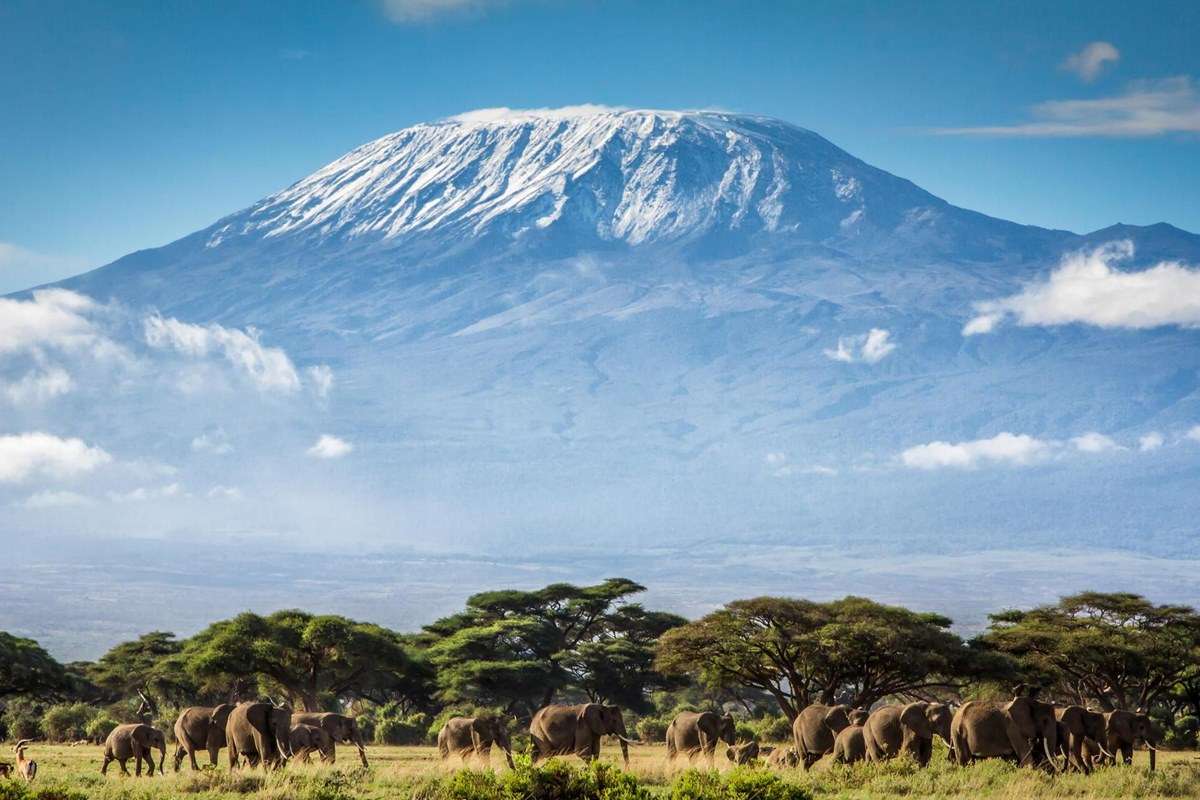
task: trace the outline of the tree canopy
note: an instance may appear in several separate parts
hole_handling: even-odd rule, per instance
[[[71,681],[65,669],[34,640],[15,636],[0,630],[0,697],[22,694],[41,699],[53,699],[61,697],[71,690]]]
[[[407,692],[423,671],[401,635],[375,624],[359,622],[335,615],[316,615],[298,610],[283,610],[264,617],[250,612],[214,624],[187,641],[179,657],[184,668],[197,678],[232,682],[239,676],[258,676],[262,691],[281,692],[303,709],[315,712],[340,700]]]
[[[1041,683],[1081,704],[1093,699],[1106,709],[1147,707],[1189,678],[1200,652],[1200,617],[1192,607],[1178,605],[1157,605],[1136,594],[1086,592],[1062,598],[1058,603],[1024,611],[1010,610],[991,616],[992,624],[981,640],[987,645],[1017,658],[1029,681]]]
[[[529,713],[570,689],[594,700],[621,702],[634,709],[645,706],[647,692],[669,683],[653,667],[653,644],[662,632],[685,622],[673,614],[646,611],[639,605],[625,600],[645,588],[625,578],[612,578],[592,586],[553,584],[534,591],[504,590],[471,596],[464,611],[426,626],[424,641],[429,645],[429,658],[436,668],[440,700],[451,703],[467,702]]]
[[[791,720],[810,702],[846,702],[864,707],[889,695],[921,696],[934,690],[954,687],[962,680],[1002,669],[1002,662],[970,648],[950,630],[951,620],[938,614],[920,613],[853,596],[825,603],[790,598],[766,597],[735,601],[701,619],[665,633],[659,641],[657,666],[666,673],[693,675],[712,687],[747,687],[767,692]]]

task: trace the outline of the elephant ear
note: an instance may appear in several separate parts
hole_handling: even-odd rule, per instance
[[[578,713],[578,719],[579,723],[587,726],[595,734],[600,735],[604,733],[602,708],[599,704],[590,703],[583,705]]]

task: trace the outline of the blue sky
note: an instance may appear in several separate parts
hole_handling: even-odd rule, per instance
[[[1112,224],[1166,222],[1200,232],[1200,51],[1195,47],[1200,5],[1190,2],[1129,3],[581,2],[570,0],[380,0],[274,3],[106,3],[0,0],[0,291],[13,290],[103,264],[132,250],[167,243],[298,179],[360,143],[405,126],[479,107],[538,107],[585,103],[672,108],[715,107],[777,116],[817,131],[857,156],[915,182],[954,203],[1018,221],[1082,231]]]

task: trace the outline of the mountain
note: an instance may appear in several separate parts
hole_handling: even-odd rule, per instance
[[[286,353],[298,370],[329,368],[320,398],[240,391],[210,368],[151,365],[107,388],[78,381],[54,416],[44,408],[19,421],[100,442],[126,472],[165,464],[179,489],[142,514],[102,502],[58,513],[56,528],[95,538],[166,537],[162,558],[212,542],[255,587],[256,604],[296,605],[289,571],[274,571],[263,562],[320,553],[332,606],[371,607],[372,588],[354,582],[394,558],[407,565],[395,580],[439,597],[470,593],[464,575],[520,585],[620,573],[646,580],[688,612],[749,592],[860,594],[942,610],[975,625],[986,610],[1080,588],[1133,588],[1195,602],[1195,584],[1179,577],[1200,562],[1196,536],[1198,452],[1185,434],[1200,421],[1200,351],[1194,329],[1004,324],[990,335],[963,335],[979,304],[1015,296],[1050,275],[1069,254],[1129,241],[1134,254],[1121,269],[1200,262],[1200,237],[1165,225],[1115,227],[1084,235],[1011,223],[953,206],[905,180],[856,159],[813,132],[771,118],[710,112],[581,110],[486,111],[408,128],[364,145],[285,189],[165,247],[137,252],[60,285],[126,312],[222,329],[213,341],[240,342],[233,330]],[[396,589],[385,612],[411,621],[441,610]],[[45,515],[21,509],[12,524],[29,541],[44,531]],[[328,460],[305,454],[323,433],[352,445]],[[126,334],[144,347],[145,331],[129,323]],[[373,568],[343,560],[367,552]],[[194,357],[208,339],[179,347]]]

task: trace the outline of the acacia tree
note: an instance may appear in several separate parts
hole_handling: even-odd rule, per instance
[[[576,691],[593,699],[615,701],[636,708],[643,707],[647,692],[664,684],[664,679],[653,670],[653,642],[662,632],[685,621],[673,615],[645,611],[641,606],[624,601],[645,588],[627,579],[614,578],[590,587],[559,583],[534,591],[509,590],[480,593],[469,598],[464,612],[442,619],[424,628],[430,661],[436,666],[440,700],[451,703],[471,703],[530,713],[565,691]]]
[[[1200,645],[1200,614],[1190,607],[1181,605],[1156,605],[1137,594],[1086,592],[1062,598],[1057,604],[1038,607],[1028,611],[1008,611],[990,616],[993,624],[981,639],[987,645],[1017,658],[1029,680],[1052,684],[1055,690],[1080,704],[1093,699],[1105,709],[1149,707],[1188,679]]]
[[[93,684],[99,688],[104,699],[111,701],[138,696],[142,699],[144,710],[153,710],[156,698],[175,700],[186,700],[193,694],[193,686],[186,676],[162,670],[163,661],[181,652],[182,645],[170,632],[154,631],[135,639],[115,645],[97,661],[87,667],[86,674]]]
[[[264,617],[250,612],[214,624],[186,642],[180,657],[188,672],[200,679],[232,681],[236,676],[256,676],[259,686],[269,692],[281,691],[308,711],[316,711],[339,700],[377,697],[408,691],[423,668],[414,657],[404,637],[386,628],[333,615],[315,615],[297,610],[283,610]]]
[[[991,674],[1004,668],[1002,661],[973,649],[948,630],[952,621],[941,615],[916,612],[856,597],[825,603],[790,598],[764,597],[735,601],[701,619],[665,633],[659,642],[656,666],[666,673],[692,675],[713,688],[748,688],[768,692],[790,720],[811,702],[845,702],[863,707],[889,695],[924,697],[936,689],[956,688],[963,679]]]
[[[27,695],[40,699],[58,699],[70,693],[72,683],[64,667],[51,656],[35,640],[13,636],[9,633],[0,631],[0,699],[12,695]]]

